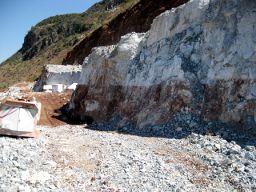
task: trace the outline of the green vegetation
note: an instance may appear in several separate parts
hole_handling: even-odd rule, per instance
[[[23,81],[35,81],[39,76],[45,64],[60,64],[70,50],[79,42],[89,34],[98,28],[109,22],[118,15],[129,8],[136,4],[140,0],[103,0],[90,8],[86,11],[80,14],[73,14],[59,15],[45,19],[32,28],[26,36],[22,47],[18,52],[0,65],[0,89],[4,89],[13,84]],[[109,10],[109,8],[114,6],[117,6],[113,9]]]

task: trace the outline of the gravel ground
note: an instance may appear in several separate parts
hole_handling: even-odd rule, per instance
[[[173,137],[146,137],[129,134],[120,133],[115,131],[104,131],[94,130],[87,128],[83,125],[76,126],[72,125],[65,125],[51,129],[44,127],[38,127],[42,136],[38,139],[24,139],[5,137],[0,137],[0,191],[75,191],[197,191],[256,191],[256,152],[255,145],[239,145],[233,140],[228,141],[219,136],[204,135],[192,133],[184,137],[177,138]],[[175,131],[177,133],[184,131],[179,126]]]

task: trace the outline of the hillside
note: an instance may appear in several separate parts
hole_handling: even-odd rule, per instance
[[[176,7],[183,4],[189,0],[160,0],[156,3],[152,0],[141,0],[130,9],[128,9],[120,14],[108,23],[100,27],[92,33],[87,36],[72,49],[62,63],[67,64],[82,64],[85,57],[88,56],[91,51],[94,47],[110,45],[116,44],[120,40],[122,36],[128,33],[135,32],[139,33],[148,31],[149,30],[154,18],[166,10]]]
[[[86,11],[80,14],[73,14],[59,15],[45,19],[32,28],[25,37],[23,45],[21,49],[11,57],[0,65],[0,89],[5,88],[14,83],[22,81],[34,81],[40,74],[44,65],[50,63],[57,64],[62,63],[62,60],[66,57],[66,53],[73,49],[71,48],[89,34],[106,23],[110,21],[118,15],[134,5],[139,0],[103,0],[90,8]]]

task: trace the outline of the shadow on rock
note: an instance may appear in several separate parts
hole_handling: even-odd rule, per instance
[[[253,133],[253,128],[244,128],[238,124],[229,124],[218,121],[204,121],[200,117],[190,113],[178,113],[166,123],[161,125],[148,125],[141,128],[135,127],[132,123],[126,122],[118,116],[114,117],[110,121],[106,122],[94,122],[85,128],[100,131],[113,131],[117,132],[121,134],[127,134],[134,135],[142,137],[156,137],[169,138],[180,139],[188,137],[192,134],[218,136],[228,141],[229,142],[233,141],[242,147],[251,146],[256,146],[256,133]]]
[[[68,124],[75,125],[81,125],[85,124],[89,125],[93,123],[94,121],[94,119],[93,118],[89,116],[85,116],[81,118],[80,116],[75,116],[71,114],[73,114],[72,111],[67,109],[68,105],[67,104],[65,105],[59,109],[57,109],[56,108],[55,113],[59,115],[53,115],[52,117],[64,122]]]
[[[113,131],[117,132],[121,134],[127,134],[134,135],[142,137],[154,137],[171,138],[180,139],[188,137],[192,134],[218,136],[224,139],[229,142],[233,141],[242,147],[251,146],[256,146],[256,140],[255,142],[256,134],[254,126],[244,126],[244,123],[225,123],[218,121],[214,121],[204,120],[198,115],[188,112],[180,112],[175,114],[167,123],[159,125],[147,125],[141,128],[137,127],[130,122],[126,121],[119,116],[115,116],[107,122],[95,122],[93,118],[88,116],[80,117],[82,116],[73,116],[74,113],[68,109],[68,105],[64,105],[63,107],[55,111],[58,115],[53,117],[57,119],[65,122],[72,125],[79,125],[88,124],[85,128],[98,131]]]

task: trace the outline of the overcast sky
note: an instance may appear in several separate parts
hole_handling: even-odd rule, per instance
[[[36,25],[40,21],[51,16],[69,13],[80,13],[86,10],[92,5],[101,0],[0,0],[0,63],[7,59],[22,47],[23,41],[25,36],[32,26]]]

